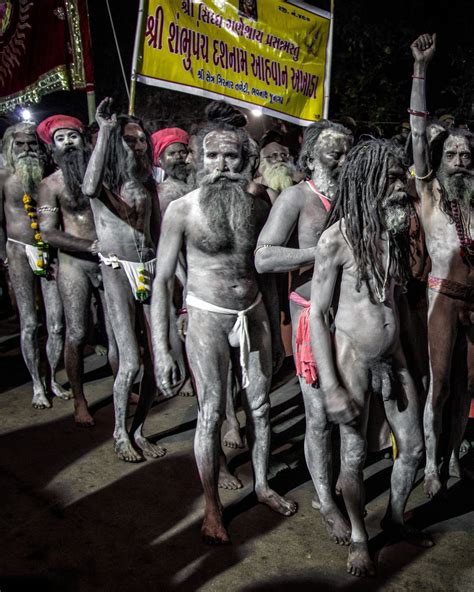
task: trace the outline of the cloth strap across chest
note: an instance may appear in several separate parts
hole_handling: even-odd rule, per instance
[[[329,212],[331,208],[331,201],[323,194],[319,191],[317,189],[313,181],[311,180],[307,180],[306,182],[310,188],[320,199],[326,211]]]

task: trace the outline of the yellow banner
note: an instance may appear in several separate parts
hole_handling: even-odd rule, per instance
[[[260,107],[264,113],[302,125],[306,125],[323,118],[326,70],[331,14],[294,0],[196,0],[149,0],[145,5],[145,18],[140,56],[137,67],[137,80],[143,83],[215,99],[225,98],[229,102],[248,108]]]

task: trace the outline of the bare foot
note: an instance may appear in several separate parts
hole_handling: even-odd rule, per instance
[[[463,455],[469,452],[471,448],[471,445],[469,441],[465,439],[461,442],[461,444],[459,450],[460,455]]]
[[[256,492],[257,497],[258,501],[267,505],[273,510],[285,516],[290,516],[296,513],[297,509],[297,504],[293,500],[287,499],[279,495],[274,491],[269,488],[264,492]]]
[[[185,382],[181,388],[179,392],[179,395],[185,397],[191,397],[195,396],[195,395],[192,383],[191,378],[188,377],[188,378]]]
[[[462,472],[459,460],[455,454],[452,454],[450,459],[449,466],[449,476],[452,477],[460,479],[462,478]]]
[[[317,493],[316,491],[311,502],[312,509],[319,510],[321,509],[321,504]]]
[[[330,537],[336,544],[345,545],[349,545],[351,541],[351,527],[336,507],[334,507],[327,511],[321,510],[321,519]]]
[[[120,459],[129,462],[140,462],[145,459],[141,453],[134,449],[130,441],[124,439],[122,440],[115,440],[114,444],[114,448],[115,452]]]
[[[39,388],[34,388],[33,391],[34,392],[32,400],[32,404],[33,408],[40,409],[51,408],[51,403],[48,399],[44,391],[44,389],[42,386]]]
[[[139,394],[132,392],[130,395],[129,400],[129,404],[133,406],[134,406],[138,405],[140,396],[139,395]]]
[[[235,476],[231,474],[229,470],[225,461],[220,461],[219,473],[218,480],[218,487],[224,489],[232,490],[236,490],[242,488],[243,486],[242,482]]]
[[[423,488],[425,493],[429,498],[433,498],[440,490],[442,486],[438,473],[429,473],[425,475],[424,484]]]
[[[94,347],[95,354],[98,356],[106,356],[108,352],[107,348],[105,346],[98,344]]]
[[[237,423],[237,427],[230,427],[230,429],[226,431],[223,437],[223,444],[227,447],[234,449],[243,448],[244,446],[242,439],[240,435],[240,429]]]
[[[58,398],[62,400],[69,400],[73,398],[73,395],[71,391],[63,388],[60,384],[54,381],[51,384],[51,390],[54,395]]]
[[[425,548],[431,547],[435,544],[430,535],[408,524],[396,524],[383,520],[381,524],[382,529],[388,534],[392,542],[405,541],[415,546]]]
[[[267,474],[267,478],[270,479],[274,478],[278,474],[283,471],[287,470],[291,467],[287,463],[275,459],[275,457],[271,455],[269,460],[269,464]]]
[[[74,419],[76,426],[80,427],[89,428],[95,426],[95,422],[88,409],[87,402],[79,402],[75,399],[74,406]]]
[[[449,476],[452,477],[465,480],[474,481],[474,473],[463,465],[462,467],[459,460],[456,456],[452,455],[450,460],[449,467]]]
[[[167,450],[159,445],[151,443],[150,441],[143,436],[136,436],[135,441],[136,445],[140,448],[142,452],[145,457],[154,458],[158,458],[162,457],[166,454]]]
[[[375,576],[375,568],[374,564],[370,558],[368,550],[367,542],[351,542],[348,555],[347,566],[347,572],[352,575],[359,577],[371,577]]]
[[[218,545],[231,543],[227,531],[222,522],[222,516],[220,512],[210,512],[206,511],[201,530],[201,535],[204,543],[208,545]]]

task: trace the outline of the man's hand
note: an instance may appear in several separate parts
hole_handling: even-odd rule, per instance
[[[184,312],[182,312],[182,313],[178,315],[176,323],[177,323],[177,329],[178,335],[181,341],[185,343],[186,333],[187,335],[188,318],[188,314]]]
[[[427,34],[423,34],[416,39],[411,45],[412,53],[416,63],[427,64],[431,61],[435,52],[436,46],[436,34],[431,35]]]
[[[0,256],[0,269],[7,270],[8,270],[8,259],[5,254],[5,256]]]
[[[181,377],[178,365],[170,354],[167,353],[156,356],[155,363],[155,376],[157,384],[166,397],[173,397],[183,382],[184,378]]]
[[[343,387],[339,386],[325,393],[325,402],[326,412],[330,421],[334,423],[341,424],[354,425],[360,412],[356,404],[351,398],[349,393]]]
[[[102,100],[98,107],[96,111],[96,120],[100,128],[107,128],[112,129],[116,127],[117,121],[116,114],[111,112],[112,98],[109,97]]]
[[[88,250],[91,254],[96,255],[100,252],[100,244],[99,240],[94,240],[90,246],[89,246]]]

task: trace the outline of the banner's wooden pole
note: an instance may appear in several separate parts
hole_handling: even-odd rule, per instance
[[[129,115],[134,115],[135,113],[136,86],[137,82],[136,78],[137,76],[137,69],[138,63],[142,56],[140,54],[144,21],[144,14],[145,0],[140,0],[138,13],[133,55],[130,90]]]
[[[86,96],[87,96],[88,116],[89,124],[90,124],[95,120],[96,106],[96,101],[95,92],[94,90],[92,91],[87,91]]]
[[[323,115],[323,119],[328,119],[329,111],[330,90],[331,80],[332,55],[333,43],[334,21],[334,16],[335,0],[331,0],[331,6],[330,8],[331,16],[328,42],[328,46],[326,58],[327,65],[326,70],[326,75],[324,83]]]

